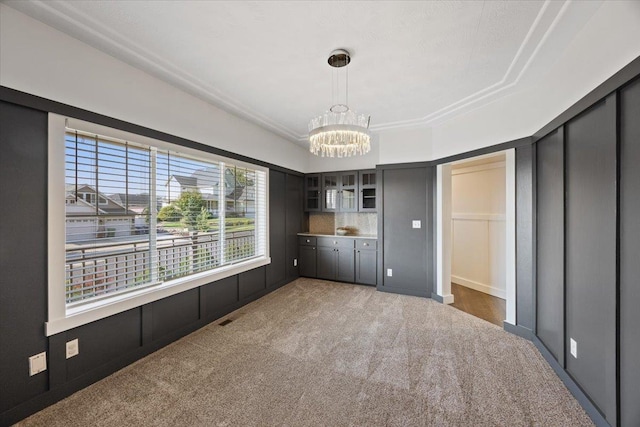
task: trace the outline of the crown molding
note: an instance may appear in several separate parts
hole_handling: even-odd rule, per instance
[[[88,35],[104,47],[106,52],[187,92],[230,113],[245,119],[299,145],[307,144],[308,134],[300,134],[254,110],[194,76],[178,66],[165,60],[147,49],[123,37],[100,22],[78,10],[71,1],[46,2],[42,0],[33,0],[28,3],[40,13],[51,15],[69,25],[71,36],[80,39],[80,35]],[[423,117],[371,125],[370,130],[375,132],[393,129],[408,129],[429,126],[446,121],[455,115],[472,110],[495,100],[504,92],[517,86],[538,53],[558,24],[572,0],[559,1],[546,0],[535,19],[501,80]]]

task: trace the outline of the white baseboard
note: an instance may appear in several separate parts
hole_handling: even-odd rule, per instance
[[[506,291],[481,283],[458,276],[451,274],[451,281],[455,283],[487,294],[501,298],[506,300]]]

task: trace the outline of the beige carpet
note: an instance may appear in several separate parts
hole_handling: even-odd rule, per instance
[[[212,324],[149,356],[23,421],[23,426],[126,426],[130,425],[177,426],[317,426],[588,426],[591,421],[531,343],[505,332],[499,327],[455,309],[427,299],[376,292],[374,288],[307,279],[298,280],[232,314],[233,322],[225,326]]]

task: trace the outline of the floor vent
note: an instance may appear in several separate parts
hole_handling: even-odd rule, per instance
[[[219,323],[220,326],[225,326],[229,324],[234,320],[231,319],[227,319]]]

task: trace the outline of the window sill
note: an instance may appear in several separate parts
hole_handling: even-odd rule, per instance
[[[219,280],[253,269],[269,264],[271,260],[268,256],[247,261],[219,268],[211,272],[204,272],[162,283],[158,285],[145,287],[134,291],[118,294],[112,297],[89,303],[75,306],[66,310],[66,316],[62,318],[52,319],[45,323],[45,335],[49,336],[95,321],[171,296]]]

